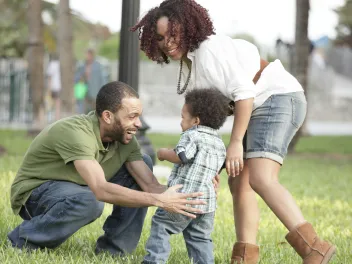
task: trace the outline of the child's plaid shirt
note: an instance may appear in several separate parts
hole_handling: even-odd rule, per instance
[[[195,208],[201,209],[204,213],[213,212],[216,208],[216,195],[212,180],[216,176],[223,165],[226,158],[226,148],[221,138],[216,130],[205,126],[195,126],[183,132],[179,141],[175,149],[175,151],[182,161],[182,164],[175,164],[168,181],[168,186],[173,186],[177,184],[182,184],[183,186],[180,192],[185,193],[202,192],[203,196],[194,199],[204,200],[207,204],[205,205],[196,205]]]

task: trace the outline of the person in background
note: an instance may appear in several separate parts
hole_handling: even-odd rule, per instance
[[[48,86],[53,103],[55,112],[55,121],[59,120],[60,119],[61,107],[60,90],[61,92],[61,84],[60,63],[57,54],[52,54],[48,65],[46,73],[48,78]]]
[[[87,93],[85,99],[85,113],[95,109],[95,103],[96,97],[100,88],[107,82],[106,78],[104,74],[103,66],[96,60],[95,55],[95,51],[92,49],[88,49],[86,53],[86,57],[84,63],[78,66],[75,76],[75,83],[82,81],[87,85]]]
[[[85,101],[87,90],[87,86],[85,82],[82,79],[74,85],[74,94],[76,102],[76,110],[77,114],[84,114],[85,112]]]

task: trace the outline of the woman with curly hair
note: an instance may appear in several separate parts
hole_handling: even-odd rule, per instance
[[[269,63],[261,59],[257,48],[248,42],[224,36],[215,35],[213,25],[206,9],[193,0],[166,0],[157,7],[150,10],[131,30],[139,30],[139,35],[141,48],[150,59],[159,63],[169,63],[169,59],[180,61],[179,77],[176,86],[178,94],[182,94],[187,90],[215,87],[232,101],[231,105],[235,116],[229,145],[227,149],[226,170],[229,176],[229,186],[233,197],[236,234],[237,241],[233,247],[231,263],[258,263],[259,249],[256,243],[259,219],[259,211],[255,193],[260,196],[288,230],[286,239],[302,258],[304,264],[328,263],[335,251],[335,246],[319,238],[311,224],[306,221],[291,194],[279,183],[278,176],[290,142],[305,119],[307,105],[303,89],[297,80],[286,71],[279,60]]]

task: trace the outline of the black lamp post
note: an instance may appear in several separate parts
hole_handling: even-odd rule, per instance
[[[123,0],[122,7],[122,11],[121,28],[120,35],[119,66],[119,80],[130,85],[132,87],[138,92],[139,78],[139,46],[138,35],[133,33],[129,29],[136,23],[139,16],[140,4],[140,0]],[[156,159],[154,150],[149,140],[146,136],[146,131],[149,127],[141,116],[142,126],[137,135],[137,138],[141,146],[142,152],[149,155],[152,159],[154,164]]]

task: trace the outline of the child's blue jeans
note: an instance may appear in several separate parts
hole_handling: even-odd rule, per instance
[[[144,259],[143,264],[162,264],[167,261],[170,251],[170,242],[169,244],[170,235],[177,234],[182,232],[186,245],[189,257],[194,263],[201,264],[210,264],[214,263],[213,246],[211,235],[213,229],[215,212],[206,213],[197,215],[196,220],[183,215],[170,213],[160,208],[158,208],[152,219],[152,224],[150,236],[146,245],[147,254]]]

